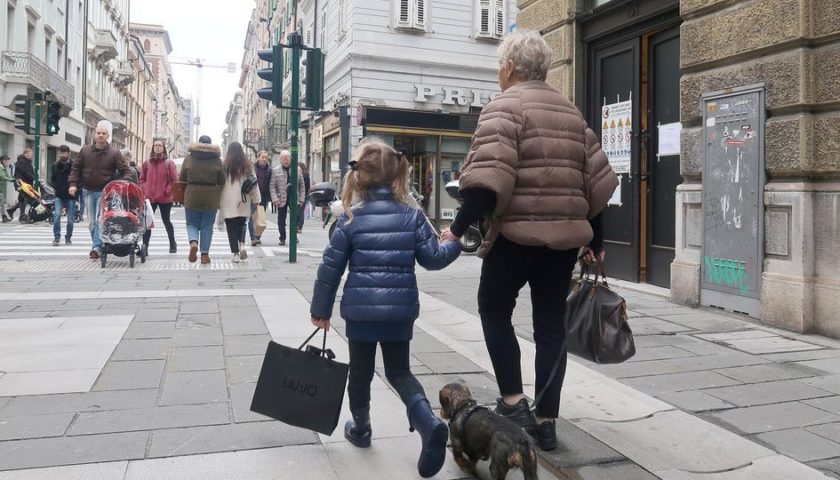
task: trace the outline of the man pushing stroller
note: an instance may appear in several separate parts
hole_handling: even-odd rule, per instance
[[[69,179],[69,187],[68,192],[71,196],[75,196],[80,185],[84,188],[85,210],[89,212],[89,227],[93,244],[90,253],[90,259],[99,259],[102,242],[99,231],[98,204],[104,187],[114,178],[117,171],[116,179],[129,179],[132,173],[126,161],[120,151],[110,145],[110,122],[100,121],[95,131],[95,144],[82,147],[77,160],[73,164]]]

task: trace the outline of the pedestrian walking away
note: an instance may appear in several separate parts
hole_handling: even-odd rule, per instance
[[[152,147],[152,151],[149,157],[143,164],[141,168],[140,181],[145,196],[150,202],[154,213],[160,208],[161,218],[166,230],[169,242],[169,254],[177,253],[177,245],[173,225],[171,221],[171,211],[173,204],[172,190],[174,181],[178,180],[178,174],[176,166],[169,158],[165,143],[161,140],[155,140]],[[143,240],[145,254],[148,255],[148,251],[152,230],[147,228]]]
[[[22,181],[34,186],[35,182],[35,174],[32,161],[33,153],[32,148],[25,148],[22,154],[17,157],[14,169],[14,178],[18,187]],[[14,211],[20,209],[19,219],[22,223],[26,221],[26,217],[27,205],[25,195],[19,195],[18,205],[6,212],[13,218]]]
[[[268,151],[259,152],[257,161],[255,167],[255,172],[259,188],[261,200],[259,204],[265,208],[267,207],[271,199],[270,191],[269,191],[272,174],[271,164],[270,163]],[[256,246],[262,244],[260,236],[256,236],[254,228],[253,215],[256,210],[256,206],[252,204],[251,213],[248,223],[249,236],[251,237],[252,246]]]
[[[345,212],[340,218],[317,273],[311,307],[311,322],[320,328],[329,329],[337,290],[343,274],[349,263],[349,271],[343,291],[340,314],[345,321],[349,350],[348,396],[352,418],[345,424],[345,436],[355,447],[370,447],[372,431],[370,412],[370,386],[373,378],[377,344],[381,347],[386,377],[406,406],[410,426],[420,434],[422,442],[417,467],[421,477],[430,477],[440,470],[445,459],[448,430],[446,424],[433,413],[423,388],[410,370],[410,345],[414,322],[419,314],[419,297],[415,274],[415,261],[428,270],[442,269],[454,261],[460,253],[459,243],[452,241],[440,243],[422,211],[417,208],[407,189],[409,165],[405,156],[379,140],[365,139],[357,148],[356,156],[345,178],[342,201]],[[364,200],[353,206],[356,197]]]
[[[309,172],[307,165],[303,162],[299,162],[299,173],[302,178],[303,176],[304,186],[303,202],[301,204],[300,212],[298,216],[298,225],[297,229],[298,233],[302,233],[306,208],[310,191],[311,183]]]
[[[67,222],[65,234],[65,244],[69,245],[72,244],[72,236],[74,227],[76,212],[76,202],[75,195],[70,195],[69,190],[69,179],[73,163],[70,157],[71,153],[70,148],[66,145],[61,145],[59,148],[58,158],[53,167],[50,184],[51,183],[55,191],[55,201],[54,206],[53,229],[54,238],[53,242],[53,246],[59,246],[61,237],[61,224],[62,210],[66,209],[66,214]]]
[[[2,217],[2,223],[8,223],[12,219],[6,208],[7,202],[7,198],[8,186],[10,182],[14,182],[15,180],[10,170],[10,160],[9,156],[4,154],[0,156],[0,214]]]
[[[259,204],[261,200],[260,191],[257,185],[257,180],[254,175],[251,162],[249,162],[241,144],[234,141],[228,148],[223,165],[226,180],[221,193],[219,222],[224,221],[230,246],[233,264],[248,258],[245,243],[246,223],[252,212],[252,207]]]
[[[619,182],[594,134],[574,105],[564,96],[545,83],[553,52],[536,32],[519,32],[507,36],[500,47],[499,82],[502,93],[484,107],[460,179],[460,187],[464,202],[449,230],[443,232],[443,238],[459,238],[471,223],[485,216],[486,235],[478,254],[483,260],[478,292],[478,308],[486,343],[501,395],[497,401],[496,412],[509,418],[535,437],[542,450],[556,449],[555,425],[566,364],[564,312],[571,276],[580,248],[588,245],[584,255],[594,260],[594,254],[602,256],[600,214]],[[519,345],[511,321],[518,292],[526,283],[530,284],[536,349],[535,368],[535,389],[542,395],[532,414],[523,393]]]
[[[130,172],[130,174],[127,180],[140,185],[140,174],[137,168],[137,165],[132,152],[128,149],[122,149],[120,152],[123,156],[128,164]]]
[[[270,182],[269,191],[272,203],[277,208],[277,212],[279,235],[279,245],[285,245],[286,241],[286,220],[288,212],[290,194],[291,190],[290,177],[291,153],[287,150],[283,150],[280,155],[280,164],[273,169]],[[297,182],[297,204],[298,210],[303,204],[305,193],[305,188],[304,181],[301,175],[298,175]]]
[[[104,187],[113,179],[130,179],[131,173],[128,164],[118,149],[110,145],[110,133],[112,126],[109,122],[104,120],[99,122],[95,130],[94,144],[83,147],[79,153],[77,161],[73,162],[69,179],[69,194],[75,196],[81,186],[83,190],[86,203],[85,209],[88,213],[89,227],[92,243],[92,248],[89,255],[91,259],[98,259],[103,244],[99,229],[99,210],[98,205]]]
[[[187,232],[190,245],[188,257],[189,262],[193,263],[197,261],[199,252],[202,264],[210,264],[209,250],[212,242],[214,225],[220,204],[221,192],[226,180],[220,155],[221,151],[220,147],[212,144],[210,136],[202,135],[197,143],[191,143],[188,147],[189,154],[185,157],[180,174],[180,181],[187,183],[184,202]]]

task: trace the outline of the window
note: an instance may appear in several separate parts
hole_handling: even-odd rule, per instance
[[[396,0],[395,5],[395,28],[426,31],[428,14],[428,0]]]
[[[321,22],[320,31],[319,47],[325,52],[327,46],[326,42],[327,36],[327,13],[325,10],[322,14]]]
[[[506,34],[506,4],[506,0],[478,0],[476,15],[476,38],[497,39],[501,39]]]
[[[347,28],[347,19],[346,0],[338,0],[339,4],[338,13],[339,18],[338,19],[338,35],[339,39],[343,38],[346,32]]]

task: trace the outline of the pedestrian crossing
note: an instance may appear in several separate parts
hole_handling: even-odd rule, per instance
[[[53,229],[52,222],[41,222],[34,224],[20,224],[16,218],[12,222],[0,224],[0,260],[42,258],[60,259],[65,258],[88,258],[92,245],[88,221],[75,224],[71,245],[65,245],[66,219],[62,219],[60,245],[53,247]],[[149,259],[165,258],[179,261],[186,258],[189,248],[183,212],[183,208],[174,208],[172,212],[172,218],[178,250],[176,254],[169,254],[169,244],[165,228],[158,214],[155,220],[155,227],[152,232],[149,248]],[[263,245],[255,247],[250,246],[250,238],[246,235],[248,242],[247,252],[250,258],[281,257],[288,257],[289,246],[278,246],[278,237],[276,224],[269,223],[267,230],[263,235]],[[308,226],[299,238],[298,256],[320,257],[328,242],[327,235],[316,222]],[[215,229],[209,254],[213,259],[230,260],[231,255],[226,232]]]

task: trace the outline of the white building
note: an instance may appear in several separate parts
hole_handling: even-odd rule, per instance
[[[6,107],[13,106],[15,99],[32,98],[34,94],[50,92],[52,100],[60,101],[62,114],[66,116],[59,122],[60,130],[58,135],[41,138],[40,153],[40,178],[48,178],[46,174],[55,160],[58,146],[65,143],[74,151],[78,151],[84,143],[85,130],[82,113],[84,53],[84,22],[85,14],[82,3],[70,2],[66,11],[67,3],[44,0],[18,0],[4,2],[0,9],[0,153],[9,155],[13,162],[25,147],[34,147],[34,137],[14,128],[14,110]]]
[[[92,142],[96,125],[102,120],[109,120],[113,125],[111,144],[118,148],[124,148],[130,143],[129,114],[132,102],[128,87],[135,79],[134,67],[129,58],[130,37],[128,20],[129,16],[129,0],[87,0],[87,61],[84,103],[84,116],[87,133],[87,144]],[[42,3],[54,3],[48,0]]]
[[[338,183],[346,168],[353,148],[364,135],[376,134],[395,147],[406,150],[413,166],[413,182],[424,197],[424,206],[431,219],[447,220],[453,218],[455,203],[441,189],[446,182],[459,176],[481,108],[499,91],[497,46],[500,40],[515,22],[516,4],[513,0],[445,0],[434,3],[422,0],[303,0],[300,5],[300,17],[291,25],[297,25],[306,44],[323,49],[326,54],[325,79],[325,112],[310,120],[308,142],[311,156],[308,160],[313,181],[327,180]]]
[[[183,99],[182,124],[183,129],[182,134],[184,141],[188,144],[194,141],[194,126],[195,128],[194,120],[193,99]]]
[[[223,134],[223,150],[226,151],[230,144],[234,142],[238,142],[244,145],[244,123],[245,119],[243,113],[243,91],[239,90],[235,94],[233,99],[230,103],[228,111],[226,114],[226,128]]]

